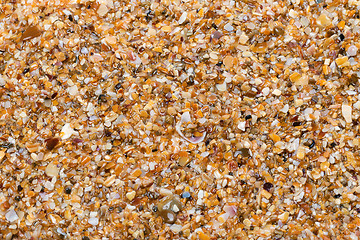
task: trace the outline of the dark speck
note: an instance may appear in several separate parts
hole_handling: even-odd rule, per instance
[[[83,235],[82,240],[90,240],[90,238],[86,236],[84,236]]]
[[[309,146],[310,149],[314,147],[315,146],[315,142],[312,138],[311,140],[311,144]]]
[[[16,201],[20,201],[21,199],[21,197],[20,196],[16,196],[15,199]]]
[[[65,188],[65,192],[66,194],[70,194],[72,190],[70,186],[66,186]]]
[[[153,212],[157,212],[158,211],[158,207],[156,206],[155,206],[152,208]]]
[[[344,48],[340,48],[338,53],[342,55],[345,55],[346,53],[345,49]]]
[[[29,72],[30,70],[30,68],[26,68],[23,70],[23,74],[25,74]]]
[[[334,195],[334,198],[340,198],[341,196],[341,194],[338,194]]]
[[[306,146],[310,148],[310,149],[314,147],[315,145],[315,141],[313,139],[309,139],[303,144]]]
[[[272,187],[273,189],[273,184],[269,182],[266,182],[263,186],[264,189],[269,192],[271,189]]]
[[[248,120],[252,118],[252,116],[251,115],[247,115],[246,117],[245,115],[245,120]]]
[[[23,190],[24,189],[20,186],[22,185],[18,185],[17,189],[19,192]]]
[[[293,126],[296,127],[296,126],[300,126],[302,123],[298,121],[294,122],[293,121]]]
[[[346,37],[342,34],[340,34],[339,37],[342,42],[345,38]]]
[[[100,102],[105,103],[107,101],[106,98],[107,97],[103,94],[100,94],[98,98],[98,103],[102,103]]]
[[[333,141],[330,145],[331,148],[334,148],[337,144],[334,142]]]
[[[221,61],[220,61],[215,65],[220,66],[224,63]]]
[[[123,84],[119,83],[115,85],[115,91],[118,91],[121,87],[122,89],[122,85]]]

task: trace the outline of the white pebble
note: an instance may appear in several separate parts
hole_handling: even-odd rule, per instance
[[[95,226],[96,225],[98,225],[99,221],[99,219],[97,218],[89,218],[88,223]]]
[[[234,29],[230,23],[227,23],[224,27],[224,29],[230,32],[230,31],[234,31],[232,30]]]
[[[47,174],[50,177],[54,177],[58,175],[59,170],[57,166],[52,163],[49,163],[45,169],[46,176]]]
[[[184,12],[180,17],[178,23],[179,24],[180,24],[184,23],[187,17],[187,12]]]
[[[175,233],[179,233],[181,231],[182,227],[181,225],[174,224],[170,226],[170,230]]]
[[[5,86],[6,82],[4,78],[1,76],[0,77],[0,86]]]
[[[245,131],[245,128],[246,122],[241,122],[238,124],[238,128],[243,131]]]
[[[74,132],[75,134],[75,132],[71,127],[69,123],[66,123],[63,127],[60,134],[62,140],[67,139],[71,137]]]
[[[18,220],[19,217],[18,216],[16,212],[12,209],[8,211],[5,215],[6,220],[10,222],[14,222],[14,221]]]
[[[262,90],[262,94],[265,96],[266,96],[270,93],[270,89],[267,87],[266,87]]]
[[[298,13],[292,9],[289,11],[289,16],[292,18],[296,18],[298,15]]]
[[[284,113],[287,113],[289,109],[289,105],[287,104],[285,105],[284,106],[280,111]]]
[[[109,10],[106,5],[102,4],[101,4],[98,9],[97,12],[101,18],[102,17],[109,11]]]
[[[347,55],[350,56],[356,56],[358,50],[356,46],[352,45],[348,48],[347,53]]]
[[[275,89],[272,93],[277,96],[280,96],[281,95],[281,91],[279,89]]]
[[[351,123],[352,121],[352,107],[348,105],[343,104],[342,107],[342,114],[344,118],[347,123]]]
[[[227,88],[225,80],[222,84],[217,84],[216,86],[219,91],[226,91]]]
[[[78,93],[78,87],[75,85],[72,86],[68,88],[68,93],[73,96],[76,96]]]
[[[84,46],[81,50],[81,53],[84,54],[88,54],[89,52],[87,48],[85,47]]]
[[[360,109],[360,101],[357,101],[354,105],[354,106],[356,109]]]

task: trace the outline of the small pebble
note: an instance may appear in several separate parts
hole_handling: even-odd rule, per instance
[[[69,123],[67,123],[62,127],[60,135],[63,140],[70,138],[75,132],[72,127],[71,127]]]
[[[339,37],[342,42],[345,38],[346,37],[342,34],[340,34]]]
[[[127,193],[126,194],[126,198],[131,201],[135,198],[136,192],[135,191],[131,191]]]
[[[269,191],[273,188],[273,184],[269,182],[266,182],[263,186],[263,187],[266,191],[271,192]]]
[[[191,194],[188,192],[184,192],[183,194],[182,192],[181,198],[191,198]]]
[[[352,121],[352,107],[348,105],[344,104],[343,103],[341,110],[342,108],[342,114],[344,118],[347,123],[351,123]]]
[[[233,31],[234,28],[233,27],[230,23],[227,23],[224,27],[225,30],[229,32],[232,31]]]
[[[178,24],[180,24],[184,23],[187,18],[187,12],[183,12],[179,19]]]
[[[16,212],[12,209],[8,211],[5,215],[6,220],[10,222],[14,222],[14,221],[18,220],[19,217],[18,216]]]
[[[50,138],[45,141],[46,143],[46,148],[51,151],[51,149],[52,151],[59,142],[59,138]]]
[[[356,56],[358,50],[356,46],[355,45],[351,45],[347,50],[347,55],[350,56]]]
[[[105,15],[109,10],[105,4],[101,4],[98,9],[97,12],[101,17]]]
[[[95,226],[99,224],[99,219],[97,218],[92,217],[94,218],[89,218],[88,221],[88,223]]]
[[[58,167],[52,163],[49,163],[45,170],[46,175],[48,175],[50,177],[54,177],[58,175],[59,171]]]
[[[67,194],[71,194],[72,189],[71,188],[70,186],[66,186],[65,189],[65,193]]]

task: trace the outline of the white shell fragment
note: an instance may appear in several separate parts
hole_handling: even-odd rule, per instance
[[[70,138],[75,132],[71,127],[69,123],[66,123],[62,128],[60,135],[62,140]]]
[[[342,114],[344,118],[347,123],[351,123],[352,121],[352,107],[348,105],[343,104],[342,107]]]
[[[188,138],[181,132],[181,124],[185,122],[191,122],[191,118],[189,112],[184,112],[181,117],[181,121],[176,124],[175,128],[179,135],[187,141],[194,144],[197,144],[201,142],[205,139],[206,133],[205,131],[202,136],[198,137],[194,137]]]

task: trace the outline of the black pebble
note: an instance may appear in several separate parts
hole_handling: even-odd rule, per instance
[[[252,118],[252,116],[251,115],[247,115],[246,117],[245,115],[245,120],[248,120]]]
[[[70,194],[72,189],[71,188],[70,186],[66,186],[65,188],[65,192],[66,194]]]
[[[339,37],[342,42],[345,38],[346,37],[342,34],[340,34]]]
[[[29,72],[30,68],[26,68],[23,70],[23,74],[25,74]]]
[[[156,206],[155,206],[152,208],[153,212],[157,212],[158,211],[158,207]]]
[[[271,189],[272,187],[273,189],[273,184],[269,182],[266,182],[263,186],[264,189],[269,192]]]
[[[340,198],[341,196],[341,194],[338,194],[333,197],[335,198]]]
[[[297,122],[293,122],[293,126],[300,126],[301,124],[301,122],[295,121]]]

